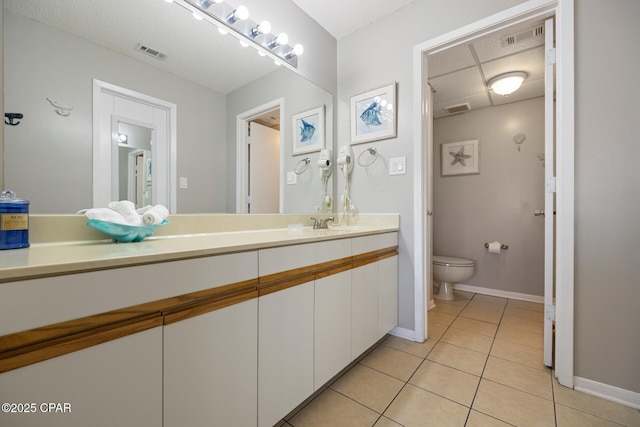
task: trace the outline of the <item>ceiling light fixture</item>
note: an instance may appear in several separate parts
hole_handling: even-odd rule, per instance
[[[496,93],[500,95],[507,96],[519,89],[523,82],[527,77],[527,73],[523,72],[512,72],[499,75],[490,79],[488,83],[490,88]]]
[[[280,33],[276,36],[271,37],[267,36],[271,31],[271,24],[267,21],[261,21],[259,24],[249,19],[249,10],[244,6],[235,7],[222,0],[173,0],[177,4],[193,13],[196,19],[202,17],[209,22],[217,26],[220,32],[225,32],[254,47],[260,52],[274,60],[281,62],[293,70],[298,67],[298,57],[305,51],[301,44],[297,44],[293,47],[288,45],[288,36],[284,33]]]

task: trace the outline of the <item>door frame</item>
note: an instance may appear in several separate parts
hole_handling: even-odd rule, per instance
[[[284,190],[283,169],[284,165],[283,136],[283,119],[285,116],[284,98],[282,97],[241,113],[236,116],[236,213],[248,214],[248,210],[245,201],[247,195],[245,191],[248,184],[248,179],[249,167],[247,158],[248,154],[247,148],[248,144],[247,130],[249,124],[252,120],[266,112],[278,109],[280,110],[280,155],[279,188],[279,212],[283,214],[284,208]]]
[[[556,359],[555,374],[560,384],[573,389],[574,274],[574,121],[574,7],[573,0],[531,0],[417,45],[413,48],[413,88],[414,98],[413,111],[414,193],[414,225],[415,229],[414,260],[414,305],[415,309],[414,328],[415,340],[422,342],[427,336],[427,305],[429,293],[430,262],[421,262],[430,258],[429,242],[433,236],[428,234],[428,199],[426,178],[431,175],[432,167],[431,156],[426,153],[429,129],[427,129],[428,118],[431,113],[426,102],[428,67],[428,55],[524,21],[555,15],[557,32],[556,57],[556,125],[557,155],[556,172],[557,181],[556,204],[557,209],[556,222],[557,227],[556,242]]]

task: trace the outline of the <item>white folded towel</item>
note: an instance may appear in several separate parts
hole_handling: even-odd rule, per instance
[[[143,225],[143,221],[141,216],[136,212],[135,206],[133,202],[126,200],[121,201],[113,201],[107,204],[107,207],[121,214],[129,225],[139,226]]]
[[[152,205],[149,205],[145,206],[136,210],[136,212],[140,215],[144,215],[144,213],[145,213],[153,207]]]
[[[165,206],[161,205],[156,205],[146,211],[142,216],[143,223],[146,225],[154,225],[162,223],[169,215],[169,211]]]
[[[104,221],[121,224],[128,225],[127,220],[118,212],[109,208],[95,208],[89,209],[83,211],[84,215],[91,219],[101,220]]]

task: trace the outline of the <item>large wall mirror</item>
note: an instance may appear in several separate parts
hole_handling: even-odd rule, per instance
[[[326,146],[333,148],[333,96],[287,68],[279,67],[252,48],[242,48],[234,37],[220,35],[215,27],[205,21],[197,21],[180,5],[157,0],[4,0],[4,83],[5,111],[25,114],[19,126],[5,126],[4,184],[22,197],[30,199],[32,213],[71,213],[96,205],[94,185],[96,179],[105,181],[113,198],[138,197],[141,203],[166,200],[168,207],[171,199],[149,199],[149,195],[165,184],[156,182],[153,165],[157,161],[143,147],[128,147],[112,135],[109,156],[118,158],[109,170],[97,170],[94,163],[93,81],[97,80],[176,104],[175,153],[168,152],[175,173],[167,187],[174,187],[175,213],[234,213],[237,208],[237,140],[237,117],[262,105],[281,99],[277,122],[268,125],[280,132],[280,213],[312,213],[320,192],[320,174],[313,168],[298,178],[297,185],[286,185],[286,177],[304,157],[310,157],[313,165],[319,153],[292,156],[292,115],[321,106],[325,108]],[[73,107],[66,115],[60,114],[48,99]],[[140,120],[120,115],[126,123],[137,125]],[[136,161],[140,161],[140,176],[136,178]]]

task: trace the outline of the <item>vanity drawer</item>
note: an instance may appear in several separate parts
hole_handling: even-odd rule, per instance
[[[267,276],[278,273],[351,257],[351,239],[341,239],[335,240],[265,249],[258,251],[259,263],[259,277]]]
[[[397,246],[398,244],[398,232],[393,232],[391,233],[386,233],[353,238],[352,241],[352,255],[357,255]]]

